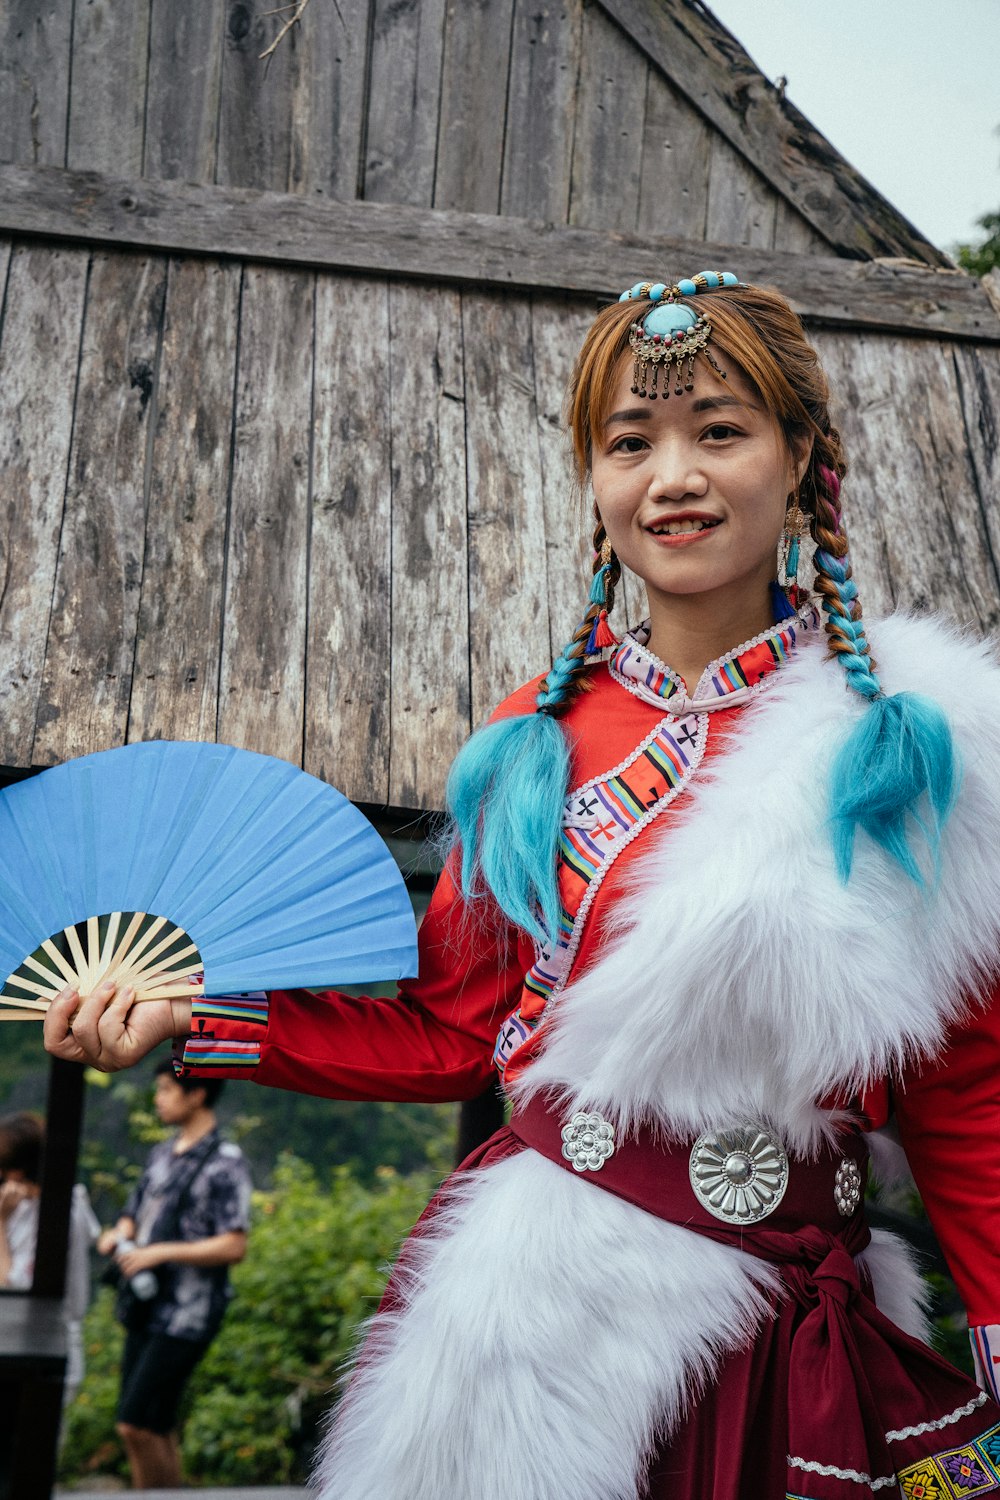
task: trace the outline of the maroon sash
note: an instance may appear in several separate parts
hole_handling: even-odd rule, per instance
[[[784,1500],[859,1500],[875,1494],[922,1500],[1000,1494],[1000,1409],[963,1374],[879,1312],[854,1257],[870,1243],[863,1199],[846,1219],[835,1204],[834,1179],[845,1158],[858,1164],[864,1182],[868,1153],[862,1132],[852,1129],[814,1160],[790,1159],[787,1191],[774,1212],[754,1225],[724,1223],[704,1207],[690,1186],[690,1145],[670,1144],[647,1128],[616,1142],[613,1153],[598,1170],[577,1171],[562,1153],[562,1130],[569,1114],[536,1097],[510,1121],[514,1137],[586,1183],[609,1192],[659,1217],[778,1266],[786,1295],[776,1300],[772,1324],[761,1329],[753,1345],[724,1363],[712,1388],[695,1399],[685,1423],[650,1469],[648,1494],[656,1500]]]

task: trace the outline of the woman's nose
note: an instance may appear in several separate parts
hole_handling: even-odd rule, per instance
[[[689,495],[704,495],[708,483],[695,456],[683,445],[664,445],[654,452],[649,494],[669,499],[679,499]]]

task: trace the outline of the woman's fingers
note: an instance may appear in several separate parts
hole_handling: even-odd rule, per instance
[[[113,1002],[116,994],[116,984],[110,980],[104,982],[82,1000],[72,1022],[72,1034],[83,1055],[83,1060],[103,1071],[114,1071],[114,1064],[109,1068],[105,1058],[101,1032],[101,1025],[105,1012]]]
[[[50,1053],[65,1060],[83,1061],[81,1050],[71,1028],[79,1003],[79,994],[74,986],[65,986],[51,1003],[44,1017],[43,1030],[44,1045]]]

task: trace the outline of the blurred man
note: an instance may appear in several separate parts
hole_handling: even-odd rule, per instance
[[[251,1183],[243,1152],[220,1136],[213,1107],[223,1086],[220,1080],[177,1080],[167,1059],[156,1070],[155,1109],[162,1123],[177,1127],[177,1135],[152,1149],[144,1172],[115,1226],[100,1237],[98,1250],[113,1255],[122,1279],[116,1312],[127,1329],[116,1427],[125,1445],[135,1489],[170,1488],[181,1485],[180,1455],[176,1435],[178,1407],[186,1382],[218,1331],[231,1293],[227,1268],[242,1259],[246,1251]]]

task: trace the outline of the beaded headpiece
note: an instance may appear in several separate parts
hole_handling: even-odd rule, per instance
[[[712,331],[709,319],[679,302],[678,298],[693,298],[699,293],[744,285],[734,273],[705,271],[671,286],[661,282],[640,282],[621,294],[619,301],[647,300],[653,304],[651,311],[631,325],[629,343],[634,353],[632,393],[655,400],[660,393],[666,399],[670,396],[671,364],[675,374],[675,394],[679,395],[693,387],[693,364],[695,356],[702,351],[721,378],[727,378],[706,346]],[[662,391],[658,390],[661,366],[663,370]]]

